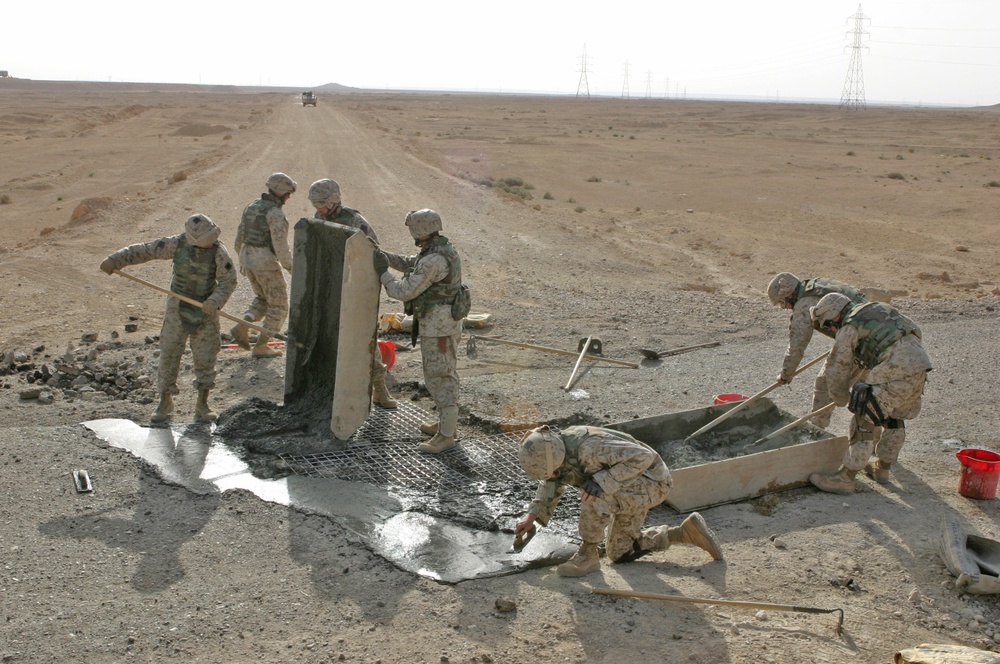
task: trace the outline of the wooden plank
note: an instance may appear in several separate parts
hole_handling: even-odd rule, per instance
[[[371,406],[371,365],[376,348],[380,281],[373,267],[373,247],[364,234],[357,231],[345,244],[340,308],[337,359],[330,428],[335,437],[346,441],[367,419]]]
[[[687,512],[711,506],[755,498],[765,494],[806,485],[809,475],[816,472],[825,473],[834,472],[840,465],[847,447],[847,436],[839,436],[709,463],[670,470],[675,484],[665,502],[679,512]]]

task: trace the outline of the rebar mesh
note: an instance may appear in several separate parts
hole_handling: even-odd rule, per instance
[[[356,481],[384,487],[393,486],[423,491],[438,490],[468,491],[469,485],[479,483],[509,487],[527,483],[518,461],[518,444],[522,434],[518,432],[505,433],[484,437],[459,438],[460,444],[439,454],[429,455],[417,451],[417,445],[428,437],[419,432],[419,424],[430,419],[428,413],[410,403],[400,402],[399,407],[391,410],[374,407],[367,421],[349,440],[345,449],[305,455],[280,455],[290,470],[298,475]]]

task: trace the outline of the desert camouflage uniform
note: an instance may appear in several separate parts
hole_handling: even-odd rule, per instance
[[[832,351],[824,366],[831,399],[839,406],[846,406],[850,400],[852,388],[863,371],[870,370],[863,382],[872,385],[874,397],[886,418],[892,418],[882,427],[875,426],[867,417],[853,415],[850,426],[849,445],[843,461],[844,468],[856,472],[865,467],[873,452],[881,462],[891,464],[896,461],[905,441],[904,420],[916,418],[920,411],[922,393],[932,364],[922,345],[919,328],[893,308],[880,302],[856,306],[850,310],[836,336]],[[865,327],[866,320],[872,320],[872,314],[899,320],[899,338],[875,357],[865,357],[866,347],[865,338],[872,332]]]
[[[238,228],[234,248],[240,258],[240,273],[247,278],[255,295],[254,299],[244,314],[245,319],[250,322],[260,321],[261,326],[272,331],[280,331],[285,323],[289,309],[286,283],[281,268],[291,272],[292,258],[288,243],[288,223],[277,197],[269,193],[265,193],[245,209]]]
[[[337,205],[335,209],[331,210],[324,214],[317,211],[314,214],[314,218],[332,222],[347,226],[361,230],[367,236],[378,244],[378,238],[373,227],[357,210],[340,205]]]
[[[801,280],[796,296],[789,322],[789,342],[782,364],[781,379],[790,380],[801,362],[814,331],[810,310],[825,295],[831,292],[842,293],[856,303],[862,303],[866,301],[861,291],[838,281],[818,278]],[[814,386],[812,411],[819,410],[831,402],[829,395],[828,379],[825,364],[815,379]],[[811,423],[821,428],[828,426],[832,417],[832,410],[812,419]],[[818,330],[822,333],[831,336],[826,330]]]
[[[433,303],[419,311],[414,311],[414,324],[418,326],[425,384],[440,413],[451,408],[457,414],[460,382],[457,370],[457,351],[462,331],[462,320],[456,320],[451,316],[451,303]],[[442,251],[455,249],[445,237],[440,236],[423,247],[420,255],[406,256],[385,252],[391,267],[405,274],[402,278],[396,279],[388,272],[382,273],[381,280],[389,297],[407,303],[415,300],[433,286],[456,276],[452,272],[451,264]]]
[[[160,335],[160,357],[158,381],[159,393],[178,394],[177,380],[181,361],[186,343],[190,343],[195,376],[194,383],[198,390],[214,388],[216,375],[215,366],[221,343],[219,315],[205,315],[197,308],[168,295]],[[214,268],[205,265],[210,282],[206,286],[213,289],[207,297],[184,292],[183,281],[185,266],[177,265],[185,250],[191,248],[183,233],[151,242],[132,245],[116,252],[109,257],[116,269],[157,259],[175,260],[174,275],[171,290],[201,302],[213,300],[221,310],[235,289],[237,280],[233,263],[224,245],[217,240],[211,249],[195,250],[195,255],[214,263]]]
[[[602,487],[603,495],[594,501],[581,503],[579,529],[584,544],[599,544],[604,538],[607,527],[606,556],[615,563],[634,550],[634,543],[640,541],[641,529],[649,510],[663,502],[672,488],[672,479],[669,470],[658,453],[647,445],[619,431],[594,427],[572,426],[560,431],[566,450],[565,462],[554,472],[554,478],[540,482],[534,499],[527,510],[543,525],[547,525],[567,486],[580,487],[590,476]]]
[[[347,226],[358,229],[377,244],[379,240],[374,229],[368,221],[357,210],[337,204],[336,208],[325,213],[315,211],[314,218]],[[381,354],[377,350],[372,356],[371,373],[373,383],[385,383],[387,369],[381,358]]]

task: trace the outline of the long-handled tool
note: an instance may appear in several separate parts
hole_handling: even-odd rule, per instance
[[[477,353],[477,341],[484,341],[517,347],[530,349],[559,354],[577,357],[580,351],[574,352],[542,346],[510,341],[501,338],[477,335],[470,335],[467,340],[466,351],[468,357],[476,357]],[[640,364],[587,354],[583,358],[591,360],[635,368],[640,368]]]
[[[592,335],[581,341],[580,346],[579,356],[575,364],[572,372],[564,389],[566,392],[570,389],[577,371],[581,363],[590,351],[591,352],[593,336]]]
[[[683,347],[662,351],[656,351],[649,349],[641,348],[637,351],[647,359],[658,360],[670,356],[697,349],[719,346],[722,342],[717,341],[707,343]]]
[[[196,300],[161,287],[117,269],[114,269],[114,273],[141,284],[199,308],[203,308],[202,303]],[[227,313],[219,309],[218,315],[231,320],[255,330],[266,335],[277,338],[287,343],[293,343],[299,348],[305,347],[302,343],[294,342],[287,336],[267,329]]]
[[[771,440],[811,419],[829,411],[835,407],[835,403],[830,403],[825,406],[799,418],[787,425],[743,447],[746,450],[754,448],[762,444],[767,441]]]
[[[696,603],[723,606],[728,606],[755,609],[817,614],[840,613],[835,632],[838,636],[843,633],[844,611],[839,608],[827,609],[768,603],[727,600],[717,600],[698,598],[693,598],[675,595],[627,591],[603,588],[593,588],[591,593],[606,595],[687,603]]]
[[[685,442],[713,428],[717,425],[735,414],[749,405],[783,384],[780,380],[776,382],[745,400],[740,403],[707,424],[686,437]],[[793,378],[829,355],[829,351],[815,358],[799,368],[793,373]]]

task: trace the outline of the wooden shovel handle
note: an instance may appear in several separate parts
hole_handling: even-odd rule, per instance
[[[114,273],[141,284],[199,308],[203,308],[203,304],[200,302],[191,298],[161,287],[115,268]],[[259,332],[279,339],[288,343],[290,341],[287,336],[267,329],[227,313],[221,310],[217,311],[218,315],[246,326]],[[296,342],[296,346],[302,347],[302,344]]]

